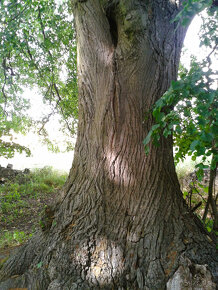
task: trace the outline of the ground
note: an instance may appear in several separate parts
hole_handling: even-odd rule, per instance
[[[52,203],[58,194],[66,179],[67,174],[60,174],[47,167],[43,169],[38,169],[25,176],[14,178],[0,185],[0,200],[1,204],[0,211],[1,215],[0,224],[0,231],[1,235],[0,240],[0,268],[7,258],[13,252],[21,245],[32,235],[34,231],[40,228],[43,230],[44,225],[43,220],[43,214],[46,210],[47,206]],[[193,173],[179,174],[179,178],[187,203],[189,202],[190,193],[187,197],[186,193],[190,191],[190,183],[192,186],[194,181],[197,186],[198,184]],[[191,206],[192,208],[199,202],[202,195],[205,201],[207,195],[205,188],[207,187],[207,183],[204,179],[204,187],[202,188],[196,186],[198,190],[193,193]],[[202,206],[195,211],[199,215],[203,210]]]
[[[67,175],[66,173],[62,173],[55,171],[48,167],[41,169],[37,169],[27,175],[21,177],[19,176],[10,180],[6,180],[0,187],[0,265],[7,255],[23,243],[32,235],[34,231],[43,226],[41,221],[43,213],[46,207],[53,202],[58,192],[65,182]]]

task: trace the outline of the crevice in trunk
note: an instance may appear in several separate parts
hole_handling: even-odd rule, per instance
[[[114,10],[109,9],[107,13],[107,17],[110,28],[110,32],[113,44],[115,48],[117,47],[118,39],[118,32],[116,20],[115,15],[113,11]]]

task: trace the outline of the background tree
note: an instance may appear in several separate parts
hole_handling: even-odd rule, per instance
[[[143,142],[154,122],[149,110],[169,87],[172,80],[176,80],[181,49],[187,28],[173,21],[182,8],[182,1],[108,1],[88,0],[86,1],[73,1],[73,6],[77,35],[79,106],[78,136],[72,168],[67,182],[56,205],[47,210],[45,230],[40,232],[14,256],[3,265],[0,276],[2,289],[13,287],[27,287],[31,289],[163,289],[176,289],[184,289],[186,283],[190,283],[191,287],[204,287],[204,282],[210,289],[215,289],[217,259],[214,245],[195,216],[191,213],[184,202],[175,171],[172,138],[160,136],[159,147],[151,146],[149,156],[145,155]]]
[[[24,133],[29,127],[36,127],[36,131],[43,135],[50,145],[45,125],[54,114],[58,114],[61,117],[62,129],[66,135],[72,136],[75,132],[75,127],[77,116],[77,88],[76,65],[76,50],[74,32],[72,28],[72,16],[69,15],[67,1],[62,1],[61,5],[54,1],[50,1],[42,0],[40,1],[1,1],[0,8],[0,15],[1,19],[0,30],[0,41],[1,45],[0,64],[0,81],[1,85],[0,98],[1,130],[0,128],[1,144],[1,155],[9,157],[13,155],[15,150],[21,152],[26,148],[15,143],[3,142],[2,137],[12,133],[12,131]],[[42,94],[44,102],[49,103],[51,108],[51,112],[38,121],[33,120],[28,114],[29,100],[23,98],[23,92],[26,87],[30,88],[37,87],[38,92]],[[65,146],[72,148],[71,143]],[[29,150],[25,150],[29,155]]]

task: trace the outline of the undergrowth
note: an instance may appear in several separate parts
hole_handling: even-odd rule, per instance
[[[8,180],[5,184],[0,185],[0,249],[6,245],[12,246],[22,243],[30,237],[40,217],[42,211],[48,203],[52,202],[59,189],[64,185],[67,177],[67,173],[62,173],[49,167],[45,167],[41,169],[35,169],[28,174],[21,178],[18,176],[15,180],[11,181]]]
[[[27,240],[33,235],[31,234],[27,234],[23,231],[4,231],[0,238],[0,248],[3,248],[7,246],[15,246],[19,245],[23,243]]]
[[[215,218],[212,211],[211,207],[209,207],[208,213],[204,221],[203,218],[206,205],[208,201],[209,177],[210,179],[209,172],[204,174],[203,180],[199,181],[194,169],[196,164],[192,161],[188,160],[188,161],[181,163],[177,164],[176,170],[180,185],[181,190],[183,194],[183,198],[185,199],[188,206],[191,211],[195,213],[202,222],[206,230],[211,233],[217,236],[218,234],[217,230],[214,227],[214,220]],[[217,195],[215,188],[217,184],[217,179],[215,179],[214,190],[214,196]],[[217,196],[213,198],[217,201],[217,197]]]
[[[19,245],[29,239],[37,226],[40,225],[40,217],[42,212],[49,203],[53,201],[58,191],[63,185],[67,177],[67,174],[54,170],[50,167],[46,167],[42,169],[36,169],[26,176],[22,181],[18,178],[12,182],[8,181],[8,182],[0,186],[0,247]],[[193,178],[194,165],[189,163],[177,167],[177,172],[184,198],[188,205],[189,209],[193,211],[202,220],[208,194],[208,182],[199,183],[197,179]],[[210,232],[213,231],[213,217],[210,210],[204,224],[205,228]],[[216,230],[213,234],[217,234]]]

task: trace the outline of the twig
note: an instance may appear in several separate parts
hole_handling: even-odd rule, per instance
[[[217,212],[216,207],[216,205],[214,210],[213,206],[214,208],[213,204],[212,199],[213,201],[213,185],[215,181],[216,176],[216,172],[217,166],[213,169],[210,169],[210,178],[208,190],[208,197],[207,202],[205,208],[205,209],[202,220],[203,220],[204,225],[205,223],[209,208],[210,203],[211,204],[213,213],[216,220]],[[212,160],[213,162],[214,157],[213,155]],[[215,209],[215,213],[214,211]]]
[[[198,204],[191,209],[192,212],[196,211],[202,204],[202,202],[201,200]]]

